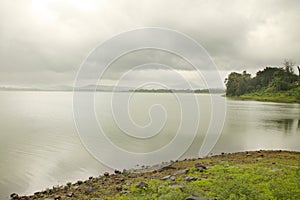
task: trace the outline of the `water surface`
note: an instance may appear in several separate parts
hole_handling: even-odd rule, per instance
[[[110,169],[100,163],[89,154],[82,144],[77,133],[73,118],[72,103],[72,92],[40,92],[0,91],[0,124],[0,199],[7,199],[10,193],[29,194],[35,191],[72,181],[98,175]],[[278,149],[300,151],[300,104],[293,104],[231,100],[227,98],[226,105],[227,111],[224,127],[220,138],[212,151],[213,154],[224,152],[232,152],[248,150],[269,149]],[[142,142],[124,135],[114,122],[110,107],[110,93],[104,93],[98,92],[95,97],[95,105],[96,115],[101,123],[106,134],[116,145],[129,151],[140,152],[148,152],[162,147],[176,136],[176,131],[183,120],[188,124],[189,118],[181,119],[179,103],[172,94],[139,93],[134,95],[129,108],[133,121],[140,126],[146,126],[151,120],[148,110],[153,104],[160,104],[165,107],[167,119],[165,124],[158,135]],[[200,109],[200,119],[198,134],[190,148],[182,157],[196,157],[202,143],[203,137],[208,127],[211,115],[211,108],[209,94],[196,94]],[[218,95],[220,99],[225,97]]]

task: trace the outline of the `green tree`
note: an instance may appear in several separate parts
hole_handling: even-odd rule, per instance
[[[242,74],[235,72],[230,73],[227,79],[225,79],[226,89],[226,95],[231,96],[239,96],[248,92],[249,89],[251,89],[251,87],[249,87],[249,83],[251,79],[251,74],[249,74],[245,71],[244,70]]]
[[[298,66],[297,65],[298,73],[299,73],[298,78],[298,86],[300,86],[300,67]]]
[[[251,75],[245,71],[241,73],[233,72],[229,74],[228,78],[225,79],[226,89],[226,96],[239,96],[248,93],[266,90],[273,91],[285,91],[291,89],[296,86],[297,80],[300,86],[300,69],[298,66],[299,73],[299,77],[293,73],[293,62],[290,60],[285,60],[284,65],[286,67],[267,67],[257,72],[255,77],[251,78]]]
[[[284,60],[283,64],[285,69],[287,73],[289,73],[293,74],[294,72],[293,67],[295,64],[295,62],[290,59],[284,59]]]

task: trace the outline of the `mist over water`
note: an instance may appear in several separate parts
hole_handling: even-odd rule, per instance
[[[29,194],[48,187],[80,179],[85,179],[90,176],[96,176],[111,169],[103,165],[91,156],[83,146],[78,136],[73,118],[72,101],[72,92],[40,92],[0,91],[0,103],[1,107],[0,114],[0,199],[6,199],[10,193]],[[300,151],[300,104],[291,104],[249,101],[227,100],[226,106],[227,110],[225,124],[220,138],[211,153],[232,152],[248,150],[269,149],[278,149]],[[100,122],[107,137],[118,147],[135,152],[150,152],[165,145],[175,137],[181,120],[178,102],[171,93],[135,93],[131,100],[129,108],[132,120],[141,127],[146,126],[152,121],[148,109],[154,104],[161,104],[165,109],[167,118],[159,133],[153,137],[144,140],[134,139],[123,132],[114,121],[111,111],[111,93],[99,92],[95,94],[95,114]],[[189,149],[182,157],[197,157],[205,133],[209,126],[211,115],[210,95],[206,94],[195,94],[199,104],[200,115],[199,128],[195,139]],[[220,94],[217,98],[224,98]],[[131,163],[133,167],[138,163]],[[189,123],[188,117],[185,122]]]

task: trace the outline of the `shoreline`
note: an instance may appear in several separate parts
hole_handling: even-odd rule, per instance
[[[291,100],[277,99],[265,97],[255,96],[226,96],[225,94],[225,97],[231,99],[235,100],[250,101],[256,101],[265,102],[282,103],[287,103],[296,104],[300,104],[300,99],[299,101],[297,100]]]
[[[300,88],[299,86],[292,89],[286,91],[282,91],[272,92],[266,91],[269,89],[266,89],[263,91],[249,93],[243,94],[239,96],[226,96],[225,94],[226,97],[235,99],[244,100],[252,100],[268,102],[285,103],[295,103],[299,104],[300,102]]]
[[[96,200],[105,199],[208,199],[225,199],[231,197],[241,198],[244,195],[253,195],[257,198],[266,197],[258,195],[269,195],[265,198],[279,197],[281,193],[291,199],[296,199],[300,197],[300,152],[293,151],[269,150],[262,150],[258,151],[251,151],[232,153],[224,153],[203,158],[186,159],[179,161],[173,161],[159,165],[147,167],[143,169],[118,171],[112,174],[106,173],[97,177],[89,177],[86,181],[79,180],[73,184],[69,182],[64,185],[52,187],[28,196],[20,196],[14,193],[9,197],[12,199],[45,199],[49,200],[68,199],[92,199]],[[259,190],[269,191],[265,194]],[[286,187],[281,187],[284,182]]]

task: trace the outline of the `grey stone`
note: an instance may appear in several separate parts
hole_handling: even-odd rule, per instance
[[[200,172],[203,172],[206,168],[207,167],[199,163],[196,163],[195,166]]]
[[[54,198],[54,200],[58,200],[62,198],[61,197],[60,195],[56,195]]]
[[[160,172],[172,169],[177,169],[175,167],[169,166],[165,166],[160,168],[156,171]]]
[[[174,185],[169,186],[169,189],[178,188],[182,190],[183,186],[184,185],[176,184]]]
[[[162,177],[161,180],[166,180],[170,179],[171,175],[169,175]]]
[[[143,188],[148,187],[148,184],[142,181],[141,181],[135,186],[138,188]]]
[[[76,190],[80,187],[78,186],[73,186],[73,189]]]
[[[13,193],[9,196],[13,199],[17,199],[19,197],[18,194],[14,193]]]
[[[185,180],[191,182],[189,181],[194,181],[198,179],[195,177],[191,177],[187,176],[186,178],[185,176]]]
[[[85,191],[86,194],[91,194],[89,193],[93,192],[94,188],[93,190],[93,187],[90,186],[86,188]]]
[[[185,199],[186,200],[203,200],[199,198],[194,196],[190,196]]]
[[[68,192],[67,195],[67,197],[72,197],[73,196],[73,192]]]
[[[118,185],[120,186],[116,186],[116,190],[118,191],[122,191],[122,186]]]
[[[175,181],[176,179],[176,177],[175,176],[171,176],[169,179],[172,181]]]
[[[133,184],[130,182],[126,182],[125,186],[126,185],[127,186],[131,186]]]
[[[184,169],[174,172],[173,175],[177,175],[186,174],[188,173],[189,169],[185,168],[187,169]]]
[[[109,174],[110,173],[106,172],[105,171],[104,176],[109,176]]]

